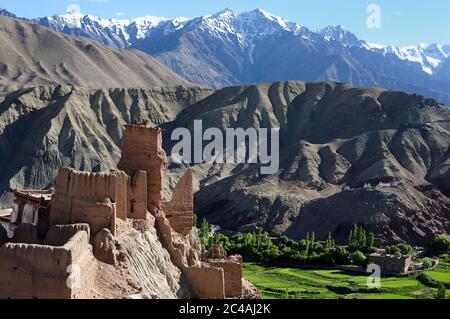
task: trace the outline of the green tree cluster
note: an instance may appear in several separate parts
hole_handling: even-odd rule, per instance
[[[348,238],[348,246],[351,251],[357,251],[372,252],[376,249],[375,244],[375,236],[373,232],[369,233],[368,237],[365,228],[359,225],[355,224],[350,231]]]
[[[438,288],[438,290],[436,294],[436,299],[446,299],[446,290],[445,286],[441,284]]]
[[[227,236],[223,234],[209,234],[209,224],[203,220],[200,232],[201,242],[207,250],[214,244],[219,244],[230,254],[239,254],[243,256],[245,260],[272,263],[285,263],[303,265],[333,265],[337,263],[344,264],[348,264],[354,261],[359,261],[363,258],[351,258],[351,252],[343,246],[338,246],[331,233],[327,235],[324,241],[318,241],[315,231],[306,233],[305,238],[298,241],[289,239],[285,236],[278,238],[272,238],[265,232],[261,229],[255,232],[245,233],[238,233],[232,236]]]
[[[214,245],[219,244],[230,254],[239,254],[243,256],[244,260],[278,264],[317,265],[352,264],[363,266],[367,262],[366,254],[376,249],[375,244],[375,236],[372,232],[367,235],[367,233],[363,226],[354,225],[350,231],[348,246],[337,245],[335,239],[330,232],[322,241],[318,239],[317,234],[313,231],[306,233],[303,239],[299,240],[292,240],[284,236],[277,238],[272,238],[260,228],[256,232],[242,233],[237,233],[231,236],[224,235],[219,233],[211,234],[208,222],[204,219],[200,226],[199,234],[202,245],[207,249]],[[401,246],[399,247],[406,251],[410,248]]]
[[[428,251],[430,255],[437,256],[450,252],[450,236],[444,235],[440,235],[433,238],[433,239],[430,244]]]
[[[199,237],[201,242],[204,247],[209,247],[209,232],[210,232],[208,220],[204,219],[203,218],[199,234]]]
[[[400,244],[388,246],[385,247],[386,253],[390,254],[395,255],[401,256],[414,255],[414,250],[412,246],[408,244],[404,243],[400,243]]]

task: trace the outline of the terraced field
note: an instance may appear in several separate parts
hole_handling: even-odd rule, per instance
[[[446,258],[442,258],[438,266],[434,270],[425,272],[424,274],[429,278],[434,281],[438,283],[441,283],[446,285],[450,285],[450,257],[446,255]]]
[[[264,298],[289,299],[404,299],[432,299],[437,289],[427,287],[413,277],[383,277],[381,280],[381,289],[377,290],[369,289],[367,285],[367,275],[361,274],[356,274],[339,270],[321,270],[289,268],[270,268],[253,263],[245,263],[244,268],[244,276],[262,291]]]

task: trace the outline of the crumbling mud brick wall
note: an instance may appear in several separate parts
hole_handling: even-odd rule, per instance
[[[189,248],[187,244],[176,240],[177,235],[172,228],[169,221],[162,211],[156,214],[156,227],[163,245],[168,251],[175,266],[179,268],[187,280],[194,296],[201,299],[225,299],[225,285],[224,270],[221,268],[213,267],[198,260],[193,251]]]
[[[193,188],[192,171],[188,170],[181,180],[178,183],[172,193],[172,200],[168,203],[163,203],[163,209],[169,221],[172,228],[176,231],[182,234],[187,234],[193,229]]]
[[[90,229],[89,224],[74,224],[70,225],[58,225],[52,226],[47,234],[47,237],[44,244],[51,246],[62,246],[66,243],[74,236],[81,231],[85,231],[90,239]]]
[[[88,223],[91,228],[92,235],[104,228],[109,228],[114,235],[115,233],[115,218],[126,219],[128,214],[127,192],[128,190],[129,177],[124,173],[118,171],[110,173],[91,173],[79,172],[69,169],[62,169],[58,175],[56,182],[55,194],[52,198],[50,216],[50,224],[55,225],[79,223]]]
[[[62,246],[33,245],[25,244],[15,244],[9,243],[0,248],[0,298],[5,299],[67,299],[86,298],[91,290],[95,276],[96,268],[95,260],[92,254],[92,248],[89,244],[89,234],[85,231],[79,231]]]
[[[113,233],[115,234],[115,230],[116,206],[109,199],[101,198],[95,198],[88,200],[77,198],[72,198],[71,213],[71,218],[70,223],[87,223],[89,224],[93,235],[97,234],[101,229],[108,228]]]
[[[162,192],[163,178],[167,162],[166,155],[162,147],[162,131],[158,128],[150,128],[140,125],[126,125],[125,128],[124,140],[122,148],[122,156],[117,168],[132,176],[133,172],[141,170],[147,172],[147,209],[151,212],[161,208],[162,202]]]
[[[10,242],[15,243],[35,244],[38,240],[38,231],[37,227],[30,224],[21,224],[16,228],[14,229],[14,233],[13,238],[11,238]]]
[[[237,256],[231,256],[227,259],[209,260],[208,262],[211,266],[221,268],[224,270],[225,294],[226,298],[233,298],[242,296],[243,292],[242,278],[243,274],[243,269],[242,258]]]
[[[206,264],[202,264],[201,266],[188,267],[184,269],[184,274],[189,282],[192,289],[195,297],[201,299],[225,299],[225,285],[224,270],[220,268],[214,267]]]

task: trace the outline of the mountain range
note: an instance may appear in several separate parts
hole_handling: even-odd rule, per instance
[[[433,44],[427,45],[422,44],[405,47],[386,46],[369,43],[361,39],[342,26],[328,26],[321,30],[314,30],[271,14],[261,9],[240,13],[226,9],[215,14],[191,19],[182,17],[170,19],[148,16],[130,20],[105,19],[75,12],[30,20],[33,22],[63,33],[85,37],[96,40],[103,44],[119,48],[133,48],[141,50],[151,55],[182,77],[191,82],[215,88],[248,83],[270,82],[284,80],[330,81],[350,83],[356,86],[376,86],[416,93],[436,98],[450,105],[450,45]],[[12,14],[2,11],[4,15]]]

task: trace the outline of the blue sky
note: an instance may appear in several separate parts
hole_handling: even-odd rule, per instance
[[[0,8],[4,8],[20,16],[28,18],[46,16],[65,12],[70,4],[78,4],[82,12],[108,18],[132,18],[145,15],[163,16],[168,18],[180,16],[195,17],[214,13],[228,7],[239,12],[259,8],[311,28],[320,28],[332,24],[340,24],[345,26],[361,38],[371,42],[386,44],[403,45],[422,43],[443,43],[450,44],[450,0],[434,0],[430,1],[416,0],[38,0],[0,0]],[[381,28],[368,28],[366,22],[369,15],[366,8],[371,4],[378,4],[381,11]]]

